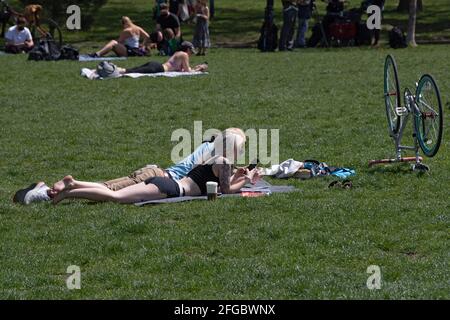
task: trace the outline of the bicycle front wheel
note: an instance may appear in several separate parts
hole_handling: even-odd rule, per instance
[[[389,133],[392,135],[397,133],[399,129],[400,125],[400,118],[398,115],[396,110],[400,107],[401,103],[400,86],[398,76],[397,66],[394,58],[390,54],[386,58],[384,68],[384,94]]]
[[[415,100],[416,106],[414,114],[417,138],[420,147],[426,156],[433,157],[438,151],[441,143],[443,131],[443,113],[440,95],[438,87],[434,79],[431,75],[425,74],[421,78],[416,89],[416,93]]]

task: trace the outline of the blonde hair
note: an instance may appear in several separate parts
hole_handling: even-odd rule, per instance
[[[121,21],[124,28],[129,27],[136,27],[136,26],[131,19],[127,16],[122,16]]]
[[[229,158],[233,159],[233,163],[236,159],[235,158],[243,153],[245,149],[246,136],[243,130],[238,128],[229,128],[223,131],[218,135],[214,141],[214,159],[221,156],[230,160]],[[234,154],[236,151],[236,155]],[[229,153],[232,152],[232,154]]]

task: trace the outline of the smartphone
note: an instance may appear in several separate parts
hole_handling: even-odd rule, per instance
[[[258,163],[259,163],[259,159],[255,159],[257,160],[253,160],[249,165],[248,167],[247,165],[247,169],[250,171],[254,169],[254,167],[255,169]]]

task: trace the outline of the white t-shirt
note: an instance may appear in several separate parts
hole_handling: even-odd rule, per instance
[[[7,32],[6,31],[5,40],[10,41],[15,45],[23,44],[25,41],[33,39],[30,30],[26,27],[21,31],[18,30],[17,26],[12,26],[14,27],[9,28]]]

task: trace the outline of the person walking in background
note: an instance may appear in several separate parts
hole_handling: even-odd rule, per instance
[[[308,29],[308,22],[312,15],[312,11],[314,10],[314,0],[297,0],[298,14],[298,28],[296,44],[296,48],[305,48],[306,46],[305,36]]]
[[[209,24],[209,19],[210,15],[209,13],[209,9],[207,5],[207,0],[198,0],[195,7],[195,12],[196,24],[194,33],[193,42],[194,46],[198,49],[197,55],[206,55],[206,50],[210,47]]]
[[[294,46],[294,41],[295,25],[297,17],[298,11],[297,6],[296,8],[295,0],[281,0],[283,7],[283,23],[280,37],[279,46],[279,51],[292,50]]]

